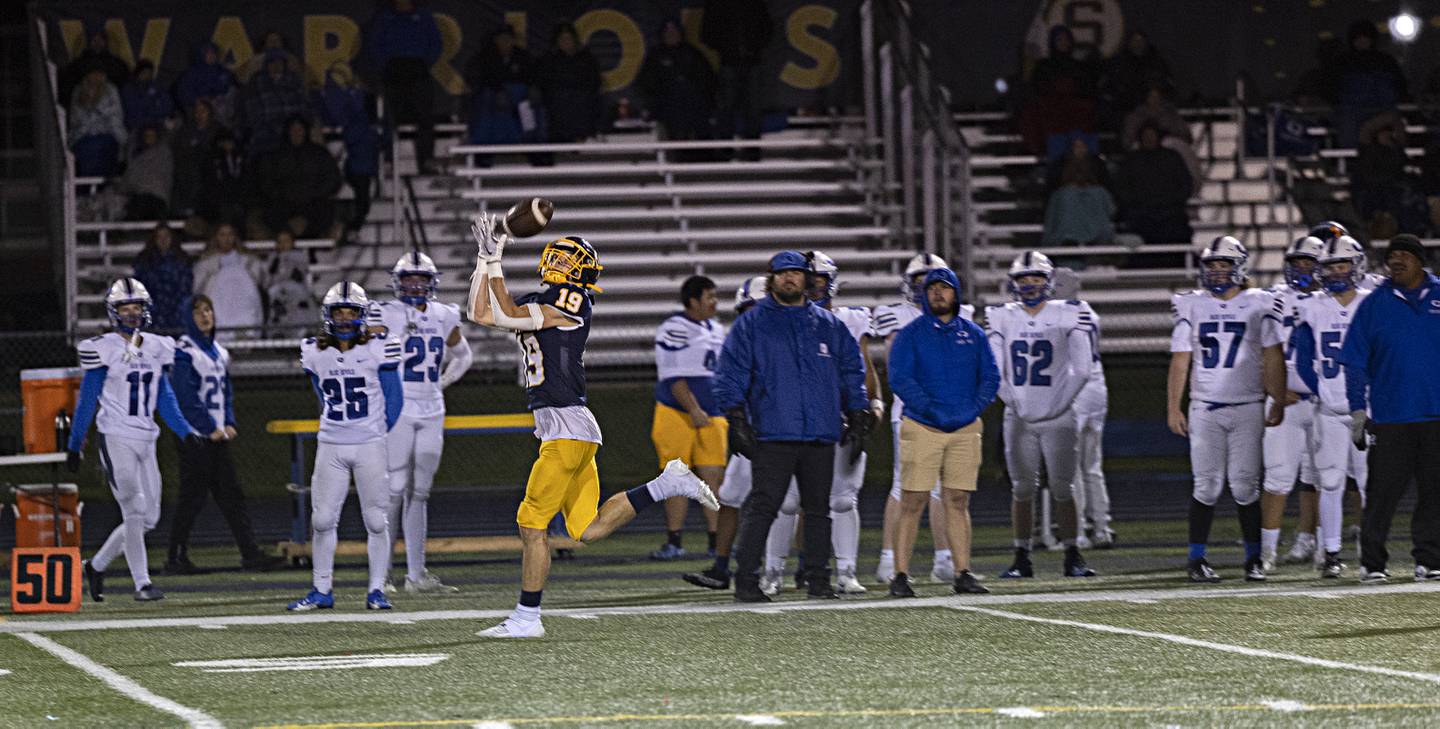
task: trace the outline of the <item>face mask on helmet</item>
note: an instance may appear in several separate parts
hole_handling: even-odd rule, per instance
[[[1238,266],[1230,259],[1215,258],[1201,261],[1202,268],[1200,279],[1201,286],[1214,294],[1221,294],[1243,283],[1243,276],[1239,273]],[[1230,267],[1218,266],[1212,269],[1211,264],[1221,262],[1230,263]]]
[[[364,313],[363,309],[348,303],[346,304],[335,304],[324,308],[324,329],[327,334],[341,341],[348,341],[358,336],[363,325]],[[353,318],[343,320],[337,319],[335,315],[341,311],[353,312]]]
[[[1054,290],[1052,277],[1036,273],[1029,273],[1012,277],[1009,286],[1012,296],[1026,306],[1033,307],[1051,298]]]
[[[1338,294],[1357,287],[1364,271],[1354,261],[1342,259],[1328,262],[1323,266],[1320,281],[1326,291],[1333,294]],[[1346,270],[1336,270],[1343,266]]]
[[[131,335],[137,330],[146,329],[151,323],[151,314],[148,302],[141,300],[118,302],[107,307],[113,328],[126,335]]]
[[[403,272],[394,276],[393,287],[398,299],[407,304],[414,306],[423,305],[436,294],[437,283],[434,277],[427,272],[414,271],[416,272]]]
[[[1315,259],[1308,256],[1293,256],[1286,259],[1283,268],[1286,282],[1291,286],[1298,289],[1307,291],[1313,289],[1317,283],[1316,275],[1318,267]]]
[[[808,299],[818,304],[826,305],[835,294],[837,288],[835,280],[832,276],[822,274],[808,273],[806,280],[806,294]]]
[[[598,277],[603,268],[600,264],[592,246],[578,238],[561,238],[549,243],[542,252],[538,269],[544,282],[554,284],[571,284],[581,286],[597,292],[602,291],[598,285]]]

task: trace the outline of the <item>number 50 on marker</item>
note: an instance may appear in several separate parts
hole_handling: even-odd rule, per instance
[[[82,590],[82,570],[79,549],[74,547],[58,548],[17,548],[12,551],[11,566],[11,605],[13,613],[56,612],[74,612],[80,609]]]

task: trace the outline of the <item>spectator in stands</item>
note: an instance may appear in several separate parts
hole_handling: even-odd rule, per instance
[[[1331,99],[1336,106],[1335,119],[1337,141],[1341,147],[1353,147],[1358,143],[1360,127],[1370,118],[1409,100],[1407,82],[1399,65],[1393,57],[1377,49],[1378,35],[1373,22],[1361,19],[1351,24],[1347,34],[1349,50],[1337,60]]]
[[[345,223],[345,236],[348,237],[363,227],[371,206],[371,195],[379,173],[380,136],[372,121],[369,101],[365,92],[354,83],[353,71],[348,63],[338,60],[327,71],[325,85],[319,93],[317,106],[326,125],[340,129],[345,149],[343,175],[354,196],[354,208],[350,217]]]
[[[1343,55],[1345,46],[1339,38],[1329,37],[1318,40],[1315,51],[1316,65],[1302,74],[1290,96],[1296,105],[1308,107],[1328,105],[1335,86],[1336,70],[1339,58]]]
[[[1086,167],[1088,175],[1108,190],[1112,187],[1111,180],[1107,163],[1098,153],[1098,141],[1091,138],[1077,136],[1069,139],[1067,148],[1064,154],[1049,164],[1046,173],[1046,198],[1061,186],[1066,168],[1073,165]]]
[[[1115,212],[1115,202],[1096,174],[1097,167],[1103,169],[1103,163],[1094,164],[1099,159],[1088,153],[1077,153],[1083,142],[1076,140],[1070,157],[1062,166],[1059,188],[1050,194],[1046,207],[1043,241],[1046,245],[1103,244],[1111,241],[1114,233],[1112,218]]]
[[[1194,189],[1188,166],[1178,153],[1162,145],[1165,132],[1158,123],[1148,122],[1139,128],[1139,147],[1127,153],[1117,173],[1117,191],[1122,219],[1131,231],[1141,236],[1146,243],[1189,243],[1193,234],[1189,221],[1187,203]]]
[[[216,133],[208,154],[201,166],[198,196],[195,205],[197,215],[212,226],[222,222],[234,223],[245,218],[253,196],[248,161],[233,132],[222,127]]]
[[[1019,128],[1025,148],[1030,153],[1044,156],[1052,162],[1062,156],[1072,137],[1083,136],[1092,140],[1097,124],[1095,95],[1096,77],[1094,65],[1077,53],[1070,29],[1058,24],[1049,33],[1049,55],[1037,63],[1032,72],[1029,97],[1020,113]]]
[[[337,162],[324,146],[311,141],[309,124],[301,116],[292,116],[286,124],[286,140],[284,145],[257,160],[255,172],[256,193],[260,207],[256,218],[272,233],[286,227],[299,237],[314,238],[322,237],[337,238],[341,231],[332,227],[334,220],[333,197],[340,188],[341,180]],[[258,233],[259,229],[252,229],[252,235]]]
[[[434,85],[430,72],[431,67],[438,61],[442,48],[441,36],[433,16],[429,11],[417,7],[417,0],[391,0],[389,7],[380,8],[366,29],[365,52],[382,78],[388,118],[385,123],[392,132],[399,124],[414,124],[417,129],[415,140],[416,160],[421,172],[434,173],[436,169],[432,162],[434,147],[433,121]]]
[[[194,47],[192,64],[178,79],[173,90],[176,101],[182,109],[192,109],[197,101],[203,100],[209,103],[215,119],[223,126],[233,127],[236,115],[236,98],[239,92],[235,76],[221,63],[218,46],[205,40]]]
[[[122,103],[125,113],[126,129],[133,131],[148,124],[166,124],[174,113],[174,105],[171,95],[160,87],[156,81],[154,64],[146,58],[138,62],[132,75],[122,89]]]
[[[546,110],[549,137],[552,142],[579,142],[595,135],[601,113],[600,96],[601,79],[598,63],[587,47],[581,44],[576,29],[570,23],[559,23],[552,34],[552,48],[538,62],[536,72]]]
[[[161,127],[152,123],[140,129],[135,136],[125,171],[117,185],[117,190],[128,196],[126,211],[126,220],[163,220],[169,217],[169,202],[174,176],[174,161],[171,146],[163,136]]]
[[[535,78],[535,64],[529,53],[518,45],[514,29],[505,24],[493,33],[485,47],[474,55],[466,66],[465,78],[472,91],[469,108],[468,141],[473,144],[501,144],[548,140],[545,112],[539,99]],[[531,155],[532,164],[550,163],[550,155]],[[487,164],[489,159],[479,159],[478,163]]]
[[[67,104],[72,101],[74,91],[92,71],[100,71],[107,81],[118,89],[125,84],[130,75],[130,69],[127,63],[109,51],[109,35],[102,25],[87,27],[87,44],[80,54],[60,72],[58,82],[59,103]]]
[[[1424,203],[1418,192],[1418,181],[1405,170],[1408,162],[1404,148],[1405,136],[1403,120],[1397,114],[1377,117],[1363,128],[1356,159],[1350,168],[1351,194],[1357,211],[1368,226],[1371,238],[1388,239],[1400,230],[1416,230],[1424,227],[1425,220]]]
[[[311,291],[310,267],[312,263],[310,251],[297,248],[295,236],[288,230],[282,229],[275,237],[275,250],[263,260],[261,284],[265,292],[268,303],[266,321],[271,326],[302,328],[314,322],[316,316],[315,304]]]
[[[279,51],[271,51],[266,54],[263,73],[257,75],[248,86],[242,106],[243,131],[246,135],[246,150],[251,159],[256,159],[280,147],[287,132],[288,120],[297,116],[308,120],[310,116],[309,104],[300,77],[289,71],[284,53]]]
[[[151,310],[154,330],[162,332],[178,332],[184,328],[187,314],[185,302],[192,294],[193,279],[192,260],[180,245],[178,232],[162,220],[155,226],[134,263],[134,277],[144,284],[152,299]]]
[[[311,77],[311,72],[301,61],[299,57],[288,49],[283,35],[279,31],[271,29],[265,32],[262,36],[255,53],[247,61],[236,68],[235,72],[241,84],[247,83],[262,70],[267,55],[278,53],[285,58],[287,70],[301,79],[307,87],[318,86],[318,81]]]
[[[1192,193],[1197,192],[1203,174],[1199,159],[1193,148],[1193,137],[1189,125],[1181,116],[1177,108],[1168,99],[1162,87],[1156,82],[1150,86],[1143,102],[1129,113],[1124,121],[1122,143],[1125,150],[1131,150],[1139,145],[1140,129],[1147,123],[1154,123],[1162,132],[1162,144],[1180,155],[1188,168],[1193,184]]]
[[[74,89],[69,114],[69,136],[71,149],[75,156],[76,175],[83,177],[93,176],[110,177],[118,171],[120,152],[127,137],[121,100],[118,90],[107,79],[104,71],[97,68],[90,71]]]
[[[719,55],[717,113],[717,133],[724,137],[759,139],[762,113],[759,70],[764,54],[773,34],[773,23],[764,0],[705,0],[701,31],[701,41]],[[742,158],[759,159],[761,151],[757,148],[742,150]]]
[[[648,98],[652,114],[661,125],[665,138],[675,140],[707,139],[711,137],[710,119],[715,86],[715,76],[708,62],[695,47],[685,40],[683,28],[678,18],[668,18],[661,25],[660,43],[650,49],[638,80],[639,86]]]
[[[246,252],[236,227],[229,223],[221,223],[215,228],[206,251],[194,268],[194,291],[213,300],[216,313],[217,340],[223,341],[255,335],[263,322],[263,305],[258,282],[262,274],[261,263]]]
[[[201,99],[189,110],[183,123],[170,137],[174,166],[174,180],[170,197],[170,209],[176,213],[186,215],[194,211],[203,176],[203,167],[211,151],[215,137],[220,128],[214,119],[213,110],[208,102]]]
[[[1107,62],[1103,84],[1103,95],[1114,120],[1138,107],[1153,88],[1168,90],[1171,84],[1171,74],[1167,62],[1157,52],[1145,33],[1137,30],[1130,33],[1123,48]]]

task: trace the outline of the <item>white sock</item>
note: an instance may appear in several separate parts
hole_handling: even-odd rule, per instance
[[[1262,528],[1261,533],[1261,551],[1262,555],[1273,555],[1276,553],[1280,537],[1280,529],[1272,529]]]
[[[312,535],[312,576],[314,589],[322,593],[331,593],[333,589],[333,573],[335,554],[339,536],[334,528],[326,531],[315,530]]]
[[[894,549],[881,549],[879,557],[881,563],[894,563]]]
[[[387,509],[387,523],[390,527],[389,531],[390,547],[386,561],[387,569],[392,566],[394,548],[402,533],[401,528],[406,497],[402,494],[391,493]],[[391,472],[390,479],[393,484],[397,478],[404,478],[404,472]],[[403,532],[407,539],[407,552],[408,546],[409,530],[404,528]]]
[[[376,532],[367,532],[367,552],[369,571],[368,591],[382,590],[388,573],[392,551],[392,542],[389,536],[389,528]]]
[[[406,494],[403,512],[403,524],[406,543],[407,573],[410,579],[418,580],[425,574],[426,554],[426,540],[428,532],[428,499],[415,499],[413,495]],[[391,520],[391,524],[397,523]]]
[[[527,623],[537,621],[540,619],[541,610],[540,606],[532,607],[525,606],[517,604],[511,618],[517,622]]]
[[[766,552],[766,570],[783,572],[798,521],[798,513],[789,515],[778,511],[768,534]]]
[[[148,570],[148,556],[144,540],[145,530],[143,519],[138,517],[131,519],[126,519],[121,526],[124,531],[124,551],[128,568],[137,589],[150,584],[151,580]]]
[[[934,554],[934,561],[948,563],[953,562],[953,557],[952,550],[948,549],[937,549]]]
[[[860,533],[860,517],[857,510],[853,508],[845,512],[831,512],[832,548],[835,557],[838,573],[849,574],[855,571]]]
[[[1013,540],[1014,547],[1018,549],[1023,549],[1027,551],[1031,551],[1033,540],[1030,538],[1017,538]]]
[[[124,544],[124,528],[123,523],[114,528],[100,548],[90,559],[91,566],[98,571],[104,571],[123,550]]]
[[[1298,532],[1296,538],[1298,543],[1304,544],[1307,548],[1314,548],[1317,540],[1316,532]],[[1342,507],[1343,505],[1343,496],[1342,498]]]
[[[1319,497],[1319,519],[1320,533],[1323,537],[1324,551],[1329,552],[1339,552],[1342,543],[1343,527],[1344,493],[1343,488],[1321,490]]]

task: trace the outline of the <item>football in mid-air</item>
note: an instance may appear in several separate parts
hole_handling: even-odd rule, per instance
[[[554,203],[547,199],[538,197],[533,197],[516,202],[507,212],[503,220],[505,232],[514,238],[525,238],[537,235],[547,227],[554,213]]]

